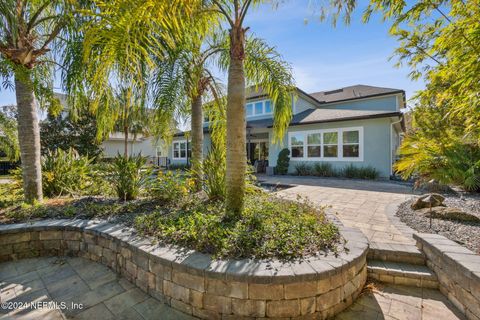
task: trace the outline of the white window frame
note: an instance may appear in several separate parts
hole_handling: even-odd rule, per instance
[[[245,106],[245,111],[246,117],[254,117],[266,115],[272,115],[273,113],[273,109],[274,107],[272,102],[271,99],[265,99],[263,100],[249,101]],[[260,113],[256,113],[256,110],[255,105],[258,103],[262,103],[262,112]],[[249,104],[253,105],[252,106],[252,113],[251,115],[247,115],[246,106]],[[270,101],[270,112],[266,112],[266,101]]]
[[[344,127],[346,128],[323,129],[314,130],[298,131],[293,131],[288,133],[288,146],[290,153],[292,152],[291,137],[294,134],[303,134],[303,139],[304,143],[303,146],[304,150],[303,157],[290,157],[292,161],[348,161],[352,162],[359,161],[364,161],[364,127]],[[359,157],[343,157],[343,131],[359,131]],[[328,132],[337,132],[338,137],[337,144],[337,157],[324,157],[324,143],[323,134]],[[321,136],[321,157],[308,157],[308,134],[313,134],[318,132]]]
[[[360,133],[359,131],[358,143],[344,143],[343,140],[343,136],[344,132],[356,131],[358,130],[348,130],[344,129],[343,131],[342,129],[342,133],[341,137],[338,138],[341,139],[342,153],[343,158],[346,159],[357,159],[358,157],[347,157],[343,156],[343,146],[347,145],[348,146],[353,146],[358,145],[359,151],[359,156],[360,156],[360,148],[361,142],[360,137]]]
[[[311,159],[321,159],[323,155],[323,134],[318,132],[308,132],[304,134],[304,157]],[[320,156],[318,157],[309,157],[308,154],[308,147],[310,146],[316,146],[320,147]],[[320,136],[320,144],[309,144],[308,141],[308,135],[312,135],[310,134],[319,134]]]
[[[187,140],[177,140],[172,142],[172,159],[181,160],[185,160],[187,159],[188,151],[188,144]],[[180,147],[181,143],[185,143],[185,157],[182,157],[181,154],[181,149]],[[175,144],[179,144],[179,157],[175,157],[175,152],[174,154],[175,148]]]

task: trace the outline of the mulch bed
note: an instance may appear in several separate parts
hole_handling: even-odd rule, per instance
[[[436,219],[432,219],[432,226],[430,229],[430,221],[429,217],[421,213],[410,208],[410,205],[416,200],[408,200],[400,205],[397,214],[401,221],[405,223],[410,227],[419,232],[440,234],[466,247],[476,253],[480,255],[480,222],[472,222],[448,220]],[[465,212],[472,214],[480,218],[480,194],[442,194],[445,198],[444,204],[448,207],[452,207],[461,209]]]

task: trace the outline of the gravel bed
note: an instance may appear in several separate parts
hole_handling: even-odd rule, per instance
[[[432,228],[430,228],[430,219],[425,215],[410,208],[410,206],[414,200],[408,200],[400,205],[397,214],[401,221],[405,223],[416,231],[428,233],[434,233],[442,235],[466,247],[476,253],[480,255],[480,222],[475,222],[456,221],[450,220],[432,219]],[[453,207],[461,209],[465,212],[472,214],[480,218],[480,194],[466,194],[462,195],[454,194],[442,194],[445,198],[444,204],[448,207]]]

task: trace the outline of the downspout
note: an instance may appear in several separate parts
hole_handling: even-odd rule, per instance
[[[390,126],[390,176],[394,175],[393,174],[393,146],[392,142],[393,138],[393,126],[403,121],[403,113],[399,120],[391,123]]]

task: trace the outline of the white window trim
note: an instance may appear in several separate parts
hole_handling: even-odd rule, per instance
[[[315,130],[299,131],[293,131],[288,133],[288,147],[291,155],[292,150],[291,141],[291,136],[294,134],[303,134],[303,149],[304,147],[303,157],[294,157],[290,156],[291,161],[340,161],[355,162],[364,161],[364,140],[363,127],[344,127],[346,128],[324,129]],[[343,131],[359,131],[359,157],[343,157]],[[323,142],[323,133],[328,132],[338,132],[338,157],[324,157]],[[308,145],[307,134],[320,133],[321,135],[321,157],[308,157]]]
[[[272,115],[273,113],[273,104],[271,100],[272,99],[264,99],[262,100],[250,101],[245,104],[245,111],[246,117],[255,117],[267,115]],[[262,113],[256,114],[255,111],[255,104],[259,103],[260,101],[262,104]],[[252,106],[252,115],[247,115],[246,110],[246,106],[249,104],[253,105]],[[266,109],[266,101],[270,101],[270,107],[271,111],[270,112],[266,112],[265,107]]]
[[[187,140],[176,140],[172,142],[172,159],[179,160],[185,160],[187,159],[188,151],[188,144]],[[185,157],[181,157],[181,152],[180,145],[181,143],[185,143],[186,148],[185,153]],[[174,146],[177,142],[179,145],[179,157],[175,157],[174,148]]]

